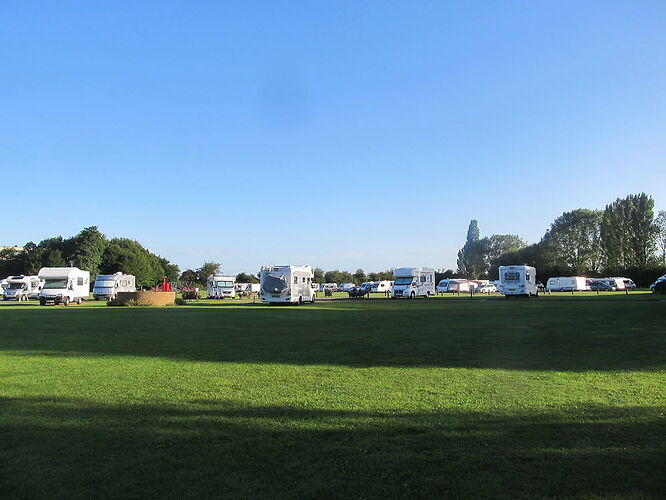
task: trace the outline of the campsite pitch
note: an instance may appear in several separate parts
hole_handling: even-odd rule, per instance
[[[666,353],[665,300],[644,293],[627,296],[553,296],[530,300],[452,297],[398,302],[389,300],[330,301],[299,307],[270,307],[245,303],[202,301],[188,306],[164,308],[112,308],[98,302],[66,307],[41,307],[31,304],[0,303],[0,498],[165,497],[246,497],[375,498],[379,497],[496,498],[657,498],[666,492]]]

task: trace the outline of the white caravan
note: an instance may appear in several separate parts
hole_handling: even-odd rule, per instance
[[[394,283],[393,281],[377,281],[379,282],[374,282],[371,287],[371,292],[375,292],[382,293],[390,292]]]
[[[14,300],[21,301],[38,298],[41,289],[44,283],[38,276],[26,276],[20,275],[7,277],[8,287],[3,290],[3,300]]]
[[[500,292],[507,296],[523,296],[527,297],[534,296],[538,296],[538,289],[536,283],[536,268],[524,265],[515,265],[511,266],[499,266]]]
[[[231,298],[235,298],[235,277],[231,276],[218,276],[210,275],[207,280],[207,287],[208,297],[218,299]]]
[[[546,291],[590,291],[592,280],[585,277],[553,277],[548,279],[546,286]]]
[[[268,265],[261,268],[260,277],[261,288],[260,293],[261,300],[270,304],[301,304],[305,302],[310,302],[314,303],[316,299],[315,291],[312,286],[312,282],[314,277],[312,266],[296,266],[290,265],[280,266]]]
[[[402,298],[400,297],[414,298],[419,296],[428,297],[435,294],[435,273],[434,269],[417,267],[418,268],[401,268],[395,269],[393,274],[395,278],[391,293],[391,298]]]
[[[136,292],[135,276],[123,274],[122,272],[117,272],[110,275],[99,275],[97,276],[93,286],[93,299],[98,300],[102,299],[111,300],[115,298],[119,292]]]
[[[595,279],[596,282],[601,282],[606,284],[611,287],[613,291],[625,290],[627,287],[625,283],[625,278],[612,277],[603,278]]]
[[[45,280],[45,282],[39,295],[39,300],[41,305],[45,305],[49,303],[69,305],[72,302],[81,303],[83,299],[88,299],[90,291],[90,275],[88,271],[84,271],[74,267],[47,267],[40,269],[38,274],[39,278]]]
[[[450,279],[448,285],[447,292],[454,293],[469,293],[471,288],[473,288],[471,282],[465,279]]]

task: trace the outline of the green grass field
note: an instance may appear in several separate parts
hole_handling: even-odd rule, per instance
[[[0,303],[0,498],[256,497],[361,498],[394,497],[483,498],[663,498],[666,494],[666,299],[638,293],[630,295],[554,295],[525,301],[463,296],[409,301],[376,300],[330,301],[299,307],[278,307],[204,300],[187,306],[164,308],[113,308],[97,303],[66,307],[40,307],[33,304]]]

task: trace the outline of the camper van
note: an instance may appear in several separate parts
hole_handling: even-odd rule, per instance
[[[415,268],[399,268],[394,270],[394,275],[395,279],[391,294],[391,298],[414,298],[419,296],[428,297],[435,294],[435,274],[434,269],[417,267]]]
[[[439,293],[445,293],[448,291],[448,287],[450,280],[451,279],[443,279],[437,284],[436,288],[436,292]]]
[[[312,267],[307,265],[301,266],[286,265],[282,266],[267,265],[261,268],[260,277],[260,294],[261,300],[270,304],[301,304],[305,302],[310,302],[314,303],[316,299],[315,291],[312,287],[312,283],[314,276]]]
[[[546,286],[546,290],[550,292],[555,291],[565,291],[569,292],[576,291],[590,291],[592,280],[585,277],[553,277],[548,279]]]
[[[231,276],[218,276],[210,275],[207,280],[207,287],[208,297],[217,299],[234,298],[236,293],[235,290],[235,277]]]
[[[39,301],[41,305],[46,305],[47,303],[62,304],[66,306],[73,302],[80,304],[83,300],[88,298],[90,291],[89,272],[81,270],[75,267],[46,267],[41,269],[38,274],[39,278],[45,281],[39,296]]]
[[[3,290],[3,300],[14,300],[21,301],[38,298],[41,289],[44,283],[38,276],[26,276],[21,275],[17,276],[11,276],[7,278],[8,285],[6,289]]]
[[[635,286],[631,280],[627,278],[615,277],[607,277],[605,278],[599,278],[594,280],[595,282],[599,282],[607,284],[612,291],[617,291],[635,288]],[[627,282],[629,282],[629,286],[627,286]]]
[[[378,293],[383,293],[390,292],[394,283],[393,281],[377,281],[379,282],[374,282],[371,287],[371,292]]]
[[[536,268],[524,265],[514,265],[512,266],[499,266],[500,292],[507,296],[523,296],[525,297],[538,296],[538,289],[536,283]]]
[[[109,275],[99,275],[97,276],[93,286],[93,298],[96,300],[104,299],[105,300],[111,300],[115,298],[118,292],[136,292],[135,276],[131,275],[127,275],[120,272]]]

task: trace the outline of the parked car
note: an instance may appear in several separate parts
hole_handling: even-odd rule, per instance
[[[358,298],[363,297],[369,293],[369,290],[360,286],[356,286],[352,288],[347,290],[347,292],[350,298]]]
[[[493,284],[487,283],[489,284],[483,284],[478,287],[475,291],[475,293],[495,293],[498,291],[496,286]]]
[[[589,285],[591,291],[615,291],[615,287],[612,286],[606,282],[600,281],[591,281],[593,282]]]
[[[658,283],[666,282],[666,275],[663,275],[655,280],[655,282],[649,286],[650,290],[654,291],[655,288]]]

